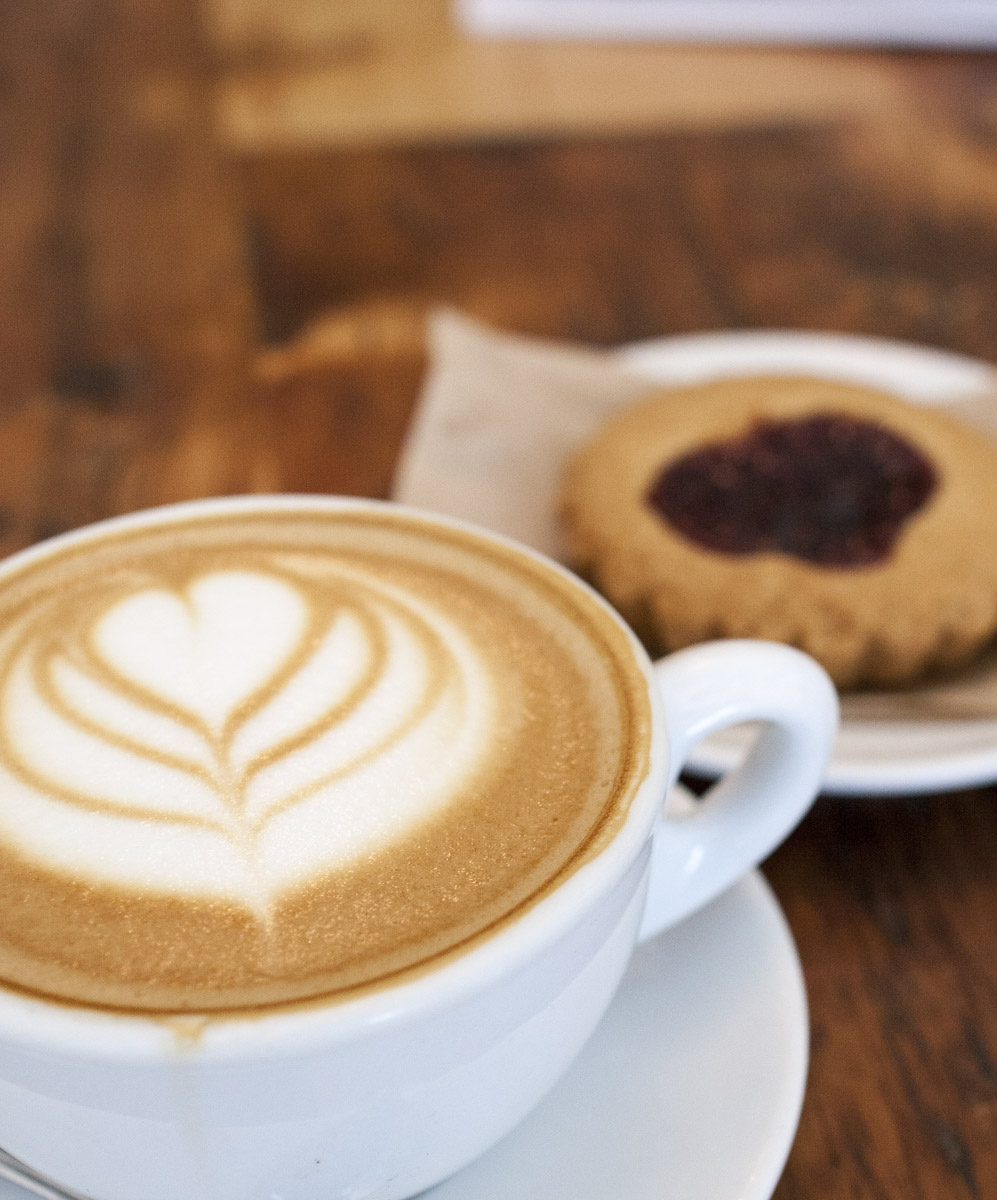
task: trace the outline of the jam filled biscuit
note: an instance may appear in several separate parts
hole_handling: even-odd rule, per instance
[[[898,684],[967,661],[997,631],[997,445],[937,409],[918,408],[883,393],[817,378],[753,378],[728,380],[656,393],[610,422],[570,462],[562,491],[562,510],[573,562],[619,609],[656,654],[714,637],[761,637],[797,645],[819,659],[840,687]]]

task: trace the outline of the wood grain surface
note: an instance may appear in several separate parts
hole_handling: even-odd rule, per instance
[[[669,101],[653,86],[632,89],[611,122],[598,121],[587,98],[554,121],[536,120],[544,90],[581,68],[569,58],[522,104],[500,77],[489,76],[488,119],[460,98],[477,67],[407,66],[396,75],[362,41],[325,43],[329,5],[280,5],[300,18],[263,37],[260,22],[279,6],[218,1],[207,13],[190,0],[0,0],[0,552],[110,513],[186,496],[281,489],[384,495],[424,367],[423,320],[430,306],[450,303],[506,328],[605,345],[676,331],[774,326],[843,330],[916,340],[997,360],[997,63],[991,56],[786,54],[670,51],[681,86]],[[997,1195],[997,789],[915,800],[823,800],[767,867],[800,946],[812,1006],[813,1065],[801,1127],[778,1200],[978,1200]],[[291,37],[298,61],[319,34],[323,101],[355,109],[331,116],[303,100],[297,125],[263,102]],[[388,115],[384,96],[423,70],[426,106],[418,120]],[[364,126],[357,61],[366,61],[376,118]],[[746,71],[756,80],[752,105],[735,94]],[[427,56],[483,52],[425,43]],[[418,30],[392,54],[413,55]],[[332,84],[338,61],[355,76]],[[727,100],[701,96],[717,81]],[[448,95],[458,116],[440,119]]]
[[[906,78],[891,56],[844,52],[815,55],[791,48],[731,48],[577,42],[557,44],[510,40],[476,41],[460,35],[450,18],[451,0],[366,0],[362,3],[330,3],[326,0],[208,0],[205,10],[220,62],[218,97],[219,129],[226,143],[244,150],[336,143],[384,144],[423,138],[460,139],[470,136],[525,136],[670,127],[727,127],[773,120],[842,118],[897,108],[906,97]]]

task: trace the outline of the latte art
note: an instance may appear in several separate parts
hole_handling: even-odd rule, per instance
[[[451,801],[484,748],[491,703],[487,664],[446,616],[365,572],[329,566],[327,578],[302,582],[290,572],[231,570],[202,573],[176,588],[112,579],[104,596],[88,597],[84,620],[73,619],[77,598],[58,598],[10,629],[1,644],[0,713],[5,750],[0,790],[14,802],[3,824],[25,850],[107,883],[142,884],[170,893],[236,898],[265,913],[277,893],[404,835],[409,826]],[[108,855],[114,844],[128,847],[128,854]]]
[[[384,512],[330,509],[219,514],[95,536],[0,574],[0,981],[77,1002],[149,1009],[220,1009],[291,1001],[389,981],[473,943],[546,893],[611,836],[646,768],[647,696],[620,629],[597,605],[545,567],[480,539]]]

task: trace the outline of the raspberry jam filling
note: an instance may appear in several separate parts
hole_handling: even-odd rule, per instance
[[[777,551],[826,567],[857,567],[880,563],[888,557],[906,521],[924,505],[938,483],[933,464],[908,441],[876,423],[836,413],[821,413],[797,419],[761,421],[738,439],[706,445],[666,465],[645,494],[647,503],[679,532],[709,550],[734,555]]]

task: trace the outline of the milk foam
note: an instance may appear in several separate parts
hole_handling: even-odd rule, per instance
[[[147,1011],[224,1010],[279,1004],[379,985],[466,949],[524,911],[613,839],[647,770],[650,729],[646,680],[618,623],[570,581],[513,549],[402,512],[321,504],[290,508],[260,500],[258,510],[204,512],[109,528],[0,568],[0,983],[83,1004]]]
[[[0,761],[0,836],[31,858],[95,883],[240,902],[264,916],[279,893],[389,846],[458,797],[487,748],[494,723],[494,695],[488,665],[479,650],[445,609],[354,565],[326,563],[320,580],[299,578],[275,563],[269,567],[206,570],[178,583],[147,581],[126,588],[117,579],[81,620],[59,623],[59,597],[17,619],[0,640],[0,725],[6,750]]]

